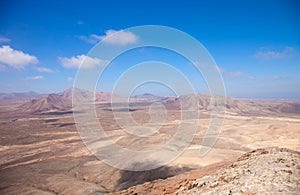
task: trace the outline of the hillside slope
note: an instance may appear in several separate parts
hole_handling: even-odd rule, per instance
[[[289,149],[272,147],[274,148],[268,148],[258,149],[247,153],[230,163],[226,162],[213,165],[196,170],[163,180],[158,180],[135,186],[123,191],[117,192],[116,194],[128,195],[131,194],[210,194],[291,194],[297,194],[300,190],[299,180],[300,176],[300,153]]]
[[[19,108],[22,112],[36,113],[53,110],[58,110],[63,111],[70,110],[71,108],[71,101],[59,95],[55,94],[49,94],[51,95],[37,99],[35,99],[21,105]]]

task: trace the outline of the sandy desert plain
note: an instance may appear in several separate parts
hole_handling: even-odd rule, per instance
[[[199,157],[199,148],[209,124],[211,107],[209,95],[198,95],[200,110],[200,119],[190,119],[199,123],[198,129],[192,142],[183,154],[169,164],[153,170],[136,172],[114,168],[100,161],[86,148],[77,131],[71,106],[72,88],[57,94],[43,95],[31,94],[15,95],[1,94],[0,125],[0,194],[104,194],[108,193],[117,194],[164,194],[187,193],[186,189],[180,189],[186,185],[190,185],[190,181],[215,173],[219,169],[230,165],[246,153],[261,148],[277,147],[290,149],[295,152],[297,170],[296,179],[299,175],[300,102],[296,100],[242,100],[226,98],[226,112],[222,129],[216,143],[208,154],[203,157]],[[180,118],[180,111],[179,100],[189,99],[189,95],[178,97],[158,97],[148,94],[131,99],[130,114],[136,122],[142,124],[149,121],[149,105],[155,102],[160,102],[165,106],[167,113],[167,120],[158,132],[148,137],[140,137],[131,135],[123,131],[115,121],[109,101],[113,95],[109,93],[96,93],[96,108],[98,118],[106,132],[117,144],[133,150],[142,150],[148,147],[155,147],[165,144],[176,132],[176,127]],[[291,187],[294,191],[299,189],[299,179],[296,187]],[[241,194],[251,194],[251,192],[241,191]],[[79,98],[84,98],[84,92],[82,92]]]

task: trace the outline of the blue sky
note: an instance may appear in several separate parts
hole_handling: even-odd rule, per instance
[[[162,25],[176,28],[189,34],[202,43],[213,57],[219,67],[223,77],[228,96],[250,98],[300,98],[300,4],[297,0],[277,1],[236,1],[150,1],[146,2],[138,1],[32,1],[13,1],[1,1],[0,6],[0,88],[1,92],[13,92],[34,91],[42,93],[58,92],[72,86],[76,74],[79,61],[108,33],[140,25]],[[192,72],[179,65],[177,60],[176,67],[182,70],[195,84],[199,92],[207,92],[201,87],[204,81]],[[118,74],[123,70],[117,62],[108,75]],[[102,84],[100,90],[109,91],[111,88],[109,79]],[[168,53],[153,51],[151,49],[144,53],[156,54],[160,56]],[[152,87],[150,92],[168,95]],[[139,92],[143,92],[142,88]]]

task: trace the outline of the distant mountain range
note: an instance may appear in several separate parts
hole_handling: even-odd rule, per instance
[[[18,104],[23,103],[30,100],[44,96],[46,95],[44,94],[40,94],[35,92],[29,91],[31,92],[15,93],[0,93],[0,105]]]
[[[22,104],[17,108],[22,112],[37,113],[52,111],[66,111],[71,110],[72,106],[72,100],[78,102],[82,102],[94,100],[96,102],[110,102],[113,97],[115,101],[116,100],[120,100],[124,99],[117,95],[115,95],[109,92],[93,92],[81,89],[75,88],[70,88],[62,92],[55,94],[56,93],[53,94],[45,95],[41,97],[37,96],[33,96],[30,100]],[[16,100],[22,96],[16,98],[16,99],[12,98],[12,99]]]
[[[244,100],[228,98],[223,99],[223,103],[217,102],[212,102],[212,95],[199,94],[195,95],[194,94],[184,95],[177,97],[163,97],[154,95],[146,92],[145,94],[132,96],[129,102],[145,102],[149,103],[154,102],[160,102],[165,105],[166,109],[179,109],[199,108],[199,110],[208,111],[213,110],[218,107],[226,108],[227,112],[245,115],[250,114],[264,115],[264,114],[268,115],[272,113],[281,113],[300,114],[300,101],[287,101],[265,100]],[[102,102],[107,103],[111,102],[112,97],[114,101],[123,102],[128,100],[110,92],[95,92],[74,88],[70,88],[60,93],[46,95],[33,92],[23,93],[0,94],[0,105],[19,104],[18,109],[23,112],[36,113],[46,112],[55,110],[58,111],[64,111],[71,110],[72,105],[72,101],[83,102],[87,100],[93,100],[100,103]],[[214,100],[222,97],[214,96]],[[198,105],[192,105],[196,103]]]
[[[161,100],[166,99],[166,97],[158,96],[154,95],[150,93],[144,93],[144,94],[132,96],[131,98],[146,100]]]
[[[37,93],[32,91],[28,91],[30,92],[18,93],[0,93],[0,100],[8,100],[16,98],[29,98],[38,96],[41,95]]]
[[[122,99],[121,97],[110,92],[93,92],[86,90],[75,88],[70,88],[60,93],[57,94],[60,95],[65,98],[72,100],[73,97],[73,101],[83,101],[90,98],[91,99],[95,100],[95,102],[104,102],[111,101],[112,98],[118,99]]]

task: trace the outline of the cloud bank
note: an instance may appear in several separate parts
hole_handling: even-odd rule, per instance
[[[254,56],[256,59],[265,60],[280,59],[292,56],[292,51],[293,53],[294,49],[293,47],[285,47],[282,51],[269,50],[265,48],[260,48],[260,52],[259,50]]]
[[[69,58],[65,57],[59,57],[59,61],[63,67],[68,68],[83,68],[87,69],[89,68],[93,68],[97,66],[104,66],[108,64],[108,61],[97,58],[93,58],[85,55],[78,55]]]
[[[110,29],[112,30],[107,30],[105,33],[105,35],[100,35],[92,34],[87,37],[85,36],[79,36],[80,39],[86,41],[86,42],[94,44],[100,41],[102,41],[105,43],[115,45],[126,45],[136,43],[138,39],[137,35],[129,31],[121,30],[118,31],[114,30]]]
[[[44,77],[40,75],[36,75],[38,76],[27,77],[27,80],[37,80],[45,78]]]
[[[56,72],[55,71],[49,68],[42,67],[38,67],[35,69],[39,72],[52,73]]]
[[[5,46],[0,47],[0,62],[8,65],[12,67],[17,69],[21,69],[25,68],[28,64],[34,64],[38,63],[38,59],[34,56],[27,54],[21,51],[12,49],[9,45],[3,45]]]

